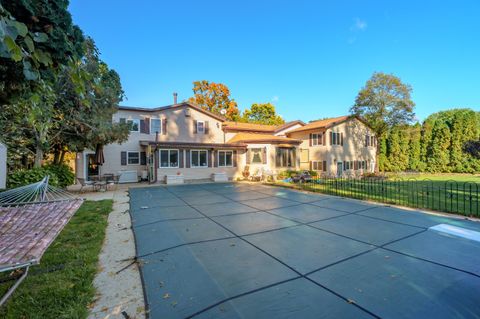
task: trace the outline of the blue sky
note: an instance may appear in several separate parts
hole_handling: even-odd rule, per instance
[[[178,92],[179,100],[187,99],[192,93],[192,81],[203,79],[226,84],[241,110],[257,102],[271,102],[276,105],[278,113],[288,120],[298,119],[305,120],[347,114],[358,92],[374,71],[393,73],[412,86],[417,118],[422,120],[431,113],[454,107],[469,107],[480,111],[480,1],[274,1],[246,0],[238,1],[72,0],[69,7],[75,23],[94,39],[102,54],[102,59],[119,73],[128,99],[122,105],[153,107],[172,103],[172,92]]]

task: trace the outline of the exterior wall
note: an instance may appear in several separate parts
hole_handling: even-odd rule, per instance
[[[296,124],[292,126],[280,131],[277,132],[273,135],[279,136],[283,136],[284,138],[287,134],[287,133],[295,129],[302,127],[304,125],[298,124]]]
[[[0,189],[2,189],[6,188],[7,164],[6,166],[7,154],[7,149],[5,145],[1,143],[0,144]]]
[[[326,171],[322,174],[331,175],[337,175],[337,163],[347,161],[364,160],[369,161],[368,166],[368,172],[372,169],[371,165],[375,160],[376,148],[372,146],[368,147],[364,146],[366,135],[371,133],[368,127],[355,118],[347,121],[326,130],[326,145],[322,145],[310,146],[310,133],[323,133],[323,129],[299,132],[294,132],[287,135],[292,138],[303,140],[299,149],[308,150],[308,162],[300,163],[300,169],[310,169],[310,161],[327,161]],[[343,146],[339,145],[330,145],[330,140],[329,136],[331,131],[345,134]],[[356,175],[364,173],[362,169],[356,171],[352,170],[343,172],[343,176]]]

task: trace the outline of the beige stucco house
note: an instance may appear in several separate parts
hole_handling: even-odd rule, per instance
[[[113,117],[113,121],[130,123],[131,129],[129,139],[121,144],[114,143],[104,146],[104,164],[100,166],[95,165],[94,151],[87,151],[77,154],[76,165],[76,177],[88,179],[91,175],[106,174],[120,174],[120,182],[133,182],[141,179],[157,182],[211,179],[222,180],[232,180],[242,176],[247,170],[250,175],[274,175],[283,170],[313,169],[327,175],[336,174],[338,162],[368,160],[368,164],[358,164],[361,168],[358,173],[365,171],[374,165],[375,147],[364,147],[363,142],[369,133],[368,127],[360,120],[348,117],[340,118],[327,124],[317,121],[306,124],[301,121],[294,121],[278,126],[231,122],[227,121],[222,117],[202,109],[192,104],[184,102],[163,107],[153,108],[145,108],[120,106],[117,113]],[[335,144],[318,146],[318,137],[313,144],[313,134],[343,131],[342,148]],[[328,164],[321,166],[316,163],[324,161]],[[341,171],[348,172],[348,168]]]

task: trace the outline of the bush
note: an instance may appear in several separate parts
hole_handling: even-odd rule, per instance
[[[38,182],[44,178],[45,176],[49,175],[49,183],[50,185],[64,188],[74,183],[75,176],[71,168],[65,165],[47,165],[39,168],[25,169],[18,170],[8,175],[7,182],[7,188],[14,188]]]
[[[278,177],[281,178],[289,178],[294,175],[298,174],[298,171],[292,170],[285,170],[287,171],[283,171],[278,174]]]

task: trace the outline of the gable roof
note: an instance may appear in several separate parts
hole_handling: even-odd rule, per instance
[[[305,123],[299,120],[294,120],[296,121],[292,121],[279,125],[270,125],[251,123],[239,122],[227,121],[223,123],[223,127],[225,131],[238,132],[242,131],[247,132],[256,132],[275,133],[282,130],[286,129],[296,124],[305,125]]]
[[[295,144],[300,144],[301,140],[285,137],[278,136],[267,134],[250,133],[246,133],[242,132],[237,134],[226,143],[261,143],[259,144],[268,143],[276,144],[280,143]]]
[[[356,116],[349,115],[343,116],[333,118],[329,118],[320,120],[313,121],[309,123],[302,127],[293,130],[286,133],[288,134],[292,133],[305,131],[319,129],[327,129],[334,126],[342,123],[350,119],[355,118],[359,120],[363,123],[366,124],[363,120]]]
[[[284,130],[290,127],[298,124],[302,126],[304,126],[306,125],[303,121],[299,120],[295,120],[283,124],[279,126],[275,129],[275,133],[279,132],[280,131]]]
[[[156,112],[165,110],[170,109],[172,109],[184,107],[188,107],[205,114],[222,122],[224,122],[227,120],[222,116],[214,113],[204,109],[190,102],[181,102],[183,103],[179,103],[165,106],[149,108],[143,107],[122,106],[118,106],[119,111],[120,110],[134,111],[149,112]]]

